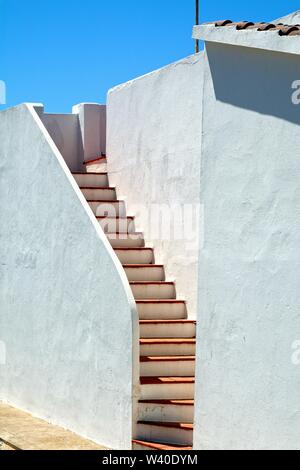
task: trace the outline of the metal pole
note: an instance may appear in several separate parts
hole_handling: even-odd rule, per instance
[[[196,25],[199,25],[199,0],[196,0]],[[195,42],[195,52],[198,53],[199,51],[199,42],[198,38]]]

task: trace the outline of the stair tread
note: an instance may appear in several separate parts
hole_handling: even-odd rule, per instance
[[[116,189],[116,187],[114,186],[103,186],[100,188],[93,186],[79,186],[79,189],[92,189],[94,191],[103,191],[103,189],[106,190],[115,191]],[[90,174],[92,173],[87,173],[87,175]]]
[[[192,337],[194,338],[141,338],[140,340],[140,344],[195,344],[196,342],[196,338]]]
[[[78,187],[82,190],[87,190],[85,189],[92,190],[116,190],[116,187],[108,186],[99,187],[91,186],[80,186]]]
[[[184,450],[188,451],[192,450],[192,447],[188,446],[177,445],[168,443],[162,443],[150,441],[145,441],[136,439],[136,440],[131,441],[135,444],[140,445],[146,447],[148,447],[159,450]]]
[[[98,199],[86,199],[88,203],[89,202],[94,202],[110,204],[117,204],[124,203],[124,201],[122,200],[116,200]],[[95,189],[104,189],[102,188],[92,188]],[[82,188],[85,189],[91,189],[89,188]],[[127,217],[122,217],[125,218]],[[80,189],[82,189],[81,187]],[[112,218],[111,216],[110,218]],[[115,218],[114,216],[113,218]]]
[[[105,156],[99,156],[101,157],[94,158],[94,159],[83,162],[84,165],[87,165],[99,162],[107,162],[107,157]]]
[[[90,173],[84,172],[72,172],[72,175],[84,175],[88,176],[93,175],[108,176],[108,173],[106,172],[88,172]]]
[[[165,304],[172,303],[170,304],[183,303],[187,303],[183,300],[171,299],[140,299],[135,301],[137,302],[135,303],[142,303],[150,304],[152,303]]]
[[[119,220],[124,220],[128,219],[132,220],[135,218],[132,216],[114,216],[116,217],[108,216],[96,216],[97,219],[102,219]],[[107,203],[110,202],[118,202],[116,201],[109,201],[105,200],[107,201],[102,201]],[[96,200],[97,201],[87,201],[90,202],[100,202]],[[115,233],[117,232],[112,232]]]
[[[176,284],[174,282],[164,281],[130,281],[130,285],[160,285],[172,285]]]
[[[115,250],[124,251],[152,251],[153,253],[154,249],[153,248],[143,247],[119,247],[121,248],[116,247]],[[132,266],[131,264],[130,266]]]
[[[183,362],[190,361],[195,361],[195,356],[141,356],[140,358],[140,362],[168,362],[185,361]]]
[[[136,232],[123,232],[120,231],[116,232],[110,232],[106,233],[107,236],[111,236],[116,235],[125,236],[127,237],[122,239],[126,240],[127,238],[131,238],[131,237],[136,235]],[[128,267],[133,266],[129,264]],[[101,218],[99,216],[95,218]],[[108,217],[103,217],[103,219],[106,218]],[[126,266],[128,265],[123,265],[123,267]]]
[[[140,377],[141,385],[162,384],[191,384],[195,382],[195,377]]]
[[[164,401],[163,399],[159,400],[153,400],[149,399],[147,400],[139,400],[139,403],[144,404],[172,405],[179,406],[194,406],[194,400],[187,399],[179,400],[165,399]]]
[[[151,421],[138,421],[138,424],[142,424],[147,425],[162,427],[174,428],[188,431],[193,430],[194,425],[189,423],[173,422],[169,422]]]
[[[123,267],[126,268],[142,269],[147,268],[164,268],[164,265],[152,264],[123,264]]]
[[[132,238],[137,235],[143,237],[143,233],[141,232],[124,233],[122,232],[112,232],[108,235],[112,236],[114,235],[123,236],[120,238],[126,240],[128,238]],[[122,249],[123,247],[118,248],[117,246],[116,249]],[[133,265],[128,265],[131,266]]]
[[[186,320],[182,319],[176,320],[160,319],[162,320],[140,320],[140,324],[146,325],[149,324],[149,325],[154,324],[192,324],[196,325],[196,321],[194,320]]]

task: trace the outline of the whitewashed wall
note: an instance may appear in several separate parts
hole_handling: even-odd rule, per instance
[[[300,77],[300,64],[297,56],[246,48],[218,45],[207,42],[207,57],[203,98],[203,143],[201,177],[202,185],[201,200],[204,205],[204,245],[199,262],[200,269],[199,290],[200,306],[198,334],[195,447],[201,449],[300,449],[300,366],[293,365],[291,360],[293,342],[300,339],[300,233],[299,226],[300,204],[300,126],[300,107],[291,103],[291,83]]]
[[[54,114],[44,113],[43,107],[39,107],[39,114],[42,121],[56,146],[66,162],[71,171],[84,171],[85,169],[83,162],[91,160],[99,157],[106,152],[106,105],[102,105],[95,103],[81,103],[73,107],[72,114]]]
[[[199,206],[200,180],[201,125],[202,114],[201,103],[202,95],[201,82],[203,57],[200,53],[110,90],[107,105],[107,145],[108,165],[112,183],[117,185],[120,197],[124,197],[127,201],[130,214],[136,215],[138,229],[144,230],[147,243],[153,242],[157,256],[156,262],[165,264],[168,279],[175,278],[179,297],[188,299],[190,317],[195,317],[197,309],[197,292],[199,221],[197,215],[202,213]],[[163,232],[157,232],[156,216],[158,207],[163,221]],[[178,231],[174,236],[173,225],[175,220]]]
[[[82,171],[83,169],[84,154],[83,149],[82,135],[81,133],[79,119],[77,114],[46,114],[41,114],[41,118],[46,128],[58,149],[65,160],[68,166],[71,171]]]
[[[77,115],[79,121],[81,141],[81,144],[83,152],[83,161],[87,161],[95,159],[106,153],[106,105],[102,105],[95,103],[81,103],[73,107],[73,114]]]
[[[138,336],[138,320],[134,301],[124,271],[100,228],[60,154],[33,109],[26,104],[0,113],[0,237],[0,340],[2,348],[6,347],[6,362],[0,365],[0,399],[111,448],[127,449],[131,447],[132,423],[135,419],[133,402],[138,391]]]

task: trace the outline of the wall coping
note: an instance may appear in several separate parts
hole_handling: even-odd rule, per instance
[[[300,36],[279,36],[278,31],[258,31],[248,30],[236,31],[235,26],[217,27],[213,24],[202,24],[193,28],[193,39],[203,40],[206,42],[211,42],[232,45],[271,51],[276,52],[300,55]]]

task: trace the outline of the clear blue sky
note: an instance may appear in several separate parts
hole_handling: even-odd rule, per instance
[[[0,0],[0,80],[5,80],[7,87],[7,107],[26,101],[35,102],[43,102],[48,112],[70,112],[72,105],[81,102],[104,102],[107,90],[113,86],[158,68],[193,53],[194,44],[191,38],[191,32],[194,21],[194,0]],[[229,18],[236,20],[271,20],[300,8],[300,1],[286,0],[200,0],[201,22]]]

